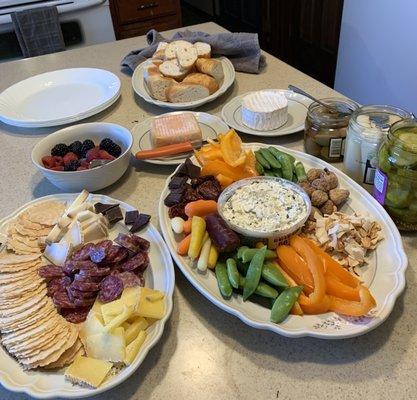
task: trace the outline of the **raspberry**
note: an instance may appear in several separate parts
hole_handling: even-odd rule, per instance
[[[90,165],[88,161],[84,159],[83,158],[80,162],[80,167],[83,167],[85,169],[89,169],[90,167]]]
[[[100,143],[100,149],[103,150],[107,151],[108,153],[114,157],[119,157],[121,153],[121,147],[112,140],[109,138],[104,138]]]
[[[66,171],[76,171],[80,165],[80,163],[78,159],[77,160],[73,160],[71,161],[67,164],[65,164],[64,169]]]
[[[81,141],[75,141],[69,145],[69,151],[74,153],[78,156],[81,156],[82,145]]]
[[[59,166],[63,166],[63,157],[57,156],[52,157],[54,158],[55,164]]]
[[[69,152],[69,149],[67,145],[62,143],[61,143],[54,146],[51,151],[51,155],[54,156],[61,156],[61,157],[65,156],[65,154]]]
[[[78,158],[76,154],[71,152],[69,152],[63,157],[63,161],[64,165],[66,165],[70,163],[72,161],[78,161]]]
[[[64,171],[64,167],[62,166],[53,166],[55,167],[51,167],[50,169],[56,171]]]
[[[79,166],[77,169],[77,171],[87,170],[90,168],[83,166]]]
[[[95,145],[93,141],[89,139],[86,139],[82,144],[80,152],[80,156],[81,158],[85,158],[88,151],[93,148],[95,147]]]
[[[113,160],[116,158],[107,152],[108,151],[103,150],[99,150],[99,159],[106,160]]]
[[[98,146],[95,147],[89,150],[88,151],[86,155],[86,161],[89,162],[95,159],[99,159],[100,158],[99,154],[100,150]]]
[[[43,157],[42,158],[42,162],[45,168],[49,168],[50,169],[56,165],[55,160],[53,156],[45,156]]]

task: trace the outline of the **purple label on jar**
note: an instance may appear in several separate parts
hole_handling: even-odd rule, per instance
[[[388,178],[386,174],[384,173],[379,169],[377,169],[375,174],[373,191],[373,195],[376,200],[382,205],[384,205],[387,190],[388,182]]]

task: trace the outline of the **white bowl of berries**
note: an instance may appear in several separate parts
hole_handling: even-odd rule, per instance
[[[131,150],[133,143],[133,137],[129,130],[119,125],[110,123],[85,123],[61,129],[49,135],[37,143],[32,151],[32,161],[48,180],[59,188],[68,192],[76,192],[85,189],[91,192],[99,190],[114,183],[124,174],[128,167],[131,155]]]

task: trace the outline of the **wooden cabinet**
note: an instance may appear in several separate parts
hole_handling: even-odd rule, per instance
[[[180,0],[110,0],[110,6],[115,33],[117,39],[122,39],[130,37],[143,35],[153,28],[159,31],[173,29],[181,27],[181,15]]]

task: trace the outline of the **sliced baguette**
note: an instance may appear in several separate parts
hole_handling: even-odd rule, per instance
[[[198,57],[206,58],[210,58],[211,56],[211,47],[209,44],[202,42],[197,42],[192,45],[196,48]]]
[[[160,60],[164,61],[166,60],[165,51],[164,49],[160,49],[160,50],[155,51],[154,55],[153,53],[152,59],[156,60]]]
[[[185,83],[193,84],[197,84],[206,87],[209,91],[210,95],[215,92],[219,89],[219,86],[216,80],[212,77],[206,74],[200,73],[191,73],[185,77],[182,82]]]
[[[192,68],[197,60],[197,51],[195,47],[191,46],[192,47],[186,47],[178,48],[176,52],[176,54],[178,61],[182,68],[188,69]]]
[[[177,84],[175,80],[171,78],[166,78],[159,74],[157,75],[153,74],[144,79],[149,92],[151,96],[155,99],[162,101],[168,101],[166,93],[167,93],[167,89],[171,87],[172,85]]]
[[[167,88],[166,93],[167,100],[173,103],[177,103],[190,102],[202,99],[209,96],[209,90],[205,87],[200,85],[194,84],[189,84],[181,82],[182,83],[176,83],[171,86]]]
[[[196,68],[199,72],[207,74],[213,77],[219,84],[223,81],[224,75],[223,69],[221,61],[214,59],[199,58],[196,62]]]
[[[144,68],[144,75],[145,81],[149,76],[153,75],[156,75],[161,76],[158,66],[152,64]]]
[[[178,40],[172,42],[168,44],[164,50],[165,50],[165,55],[167,59],[173,59],[177,58],[177,51],[187,49],[193,48],[192,44],[186,41],[182,40]]]
[[[159,71],[166,77],[173,78],[177,80],[177,81],[181,81],[189,72],[189,69],[182,68],[177,59],[171,59],[173,60],[168,60],[159,65]]]
[[[164,41],[160,42],[159,41],[156,51],[164,50],[167,47],[168,43],[166,42],[162,42]]]

